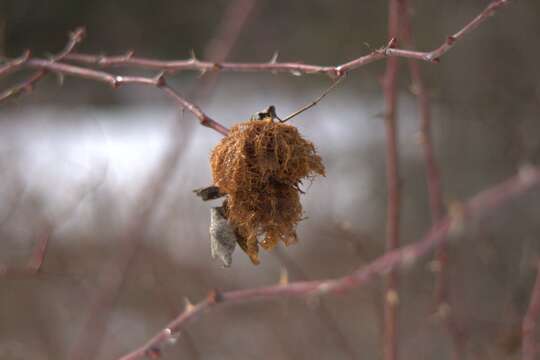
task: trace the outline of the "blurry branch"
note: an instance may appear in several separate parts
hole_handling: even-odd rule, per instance
[[[532,290],[531,298],[528,310],[523,320],[522,329],[522,360],[533,360],[537,358],[536,355],[540,350],[539,341],[535,338],[537,330],[537,323],[540,317],[540,260],[538,260],[536,281]]]
[[[420,116],[420,122],[419,141],[423,149],[424,162],[426,170],[426,176],[432,224],[439,222],[445,212],[442,192],[439,168],[434,153],[431,131],[431,114],[429,94],[423,81],[419,63],[415,59],[409,58],[408,63],[412,84],[412,91],[417,99],[417,105]],[[443,309],[449,306],[447,278],[447,252],[447,246],[443,242],[436,251],[436,276],[435,303],[436,311],[442,313]],[[451,314],[446,311],[444,318],[445,324],[453,343],[455,359],[463,359],[465,354],[465,338],[462,334]],[[402,30],[401,34],[405,45],[410,48],[414,48],[414,39],[412,33],[410,17],[407,0],[403,0],[404,6]]]
[[[4,65],[0,67],[0,77],[9,75],[11,73],[15,71],[21,66],[29,59],[30,55],[30,51],[27,50],[18,58],[8,61]]]
[[[4,266],[0,264],[0,276],[17,275],[34,275],[40,272],[49,246],[49,241],[52,237],[55,231],[71,219],[73,215],[82,202],[89,196],[97,191],[105,181],[107,173],[107,168],[104,168],[102,173],[98,178],[82,188],[76,195],[74,200],[66,207],[60,215],[57,221],[46,218],[41,220],[35,232],[35,236],[37,243],[34,247],[30,258],[25,267],[17,268]]]
[[[463,38],[468,33],[475,29],[492,15],[500,8],[508,4],[511,0],[494,0],[478,15],[460,30],[454,34],[448,37],[446,41],[439,47],[429,52],[423,52],[408,50],[391,48],[387,48],[385,54],[388,56],[395,56],[409,58],[431,62],[438,63],[441,57],[453,47],[457,41]]]
[[[154,174],[150,177],[139,198],[130,222],[119,240],[119,248],[116,253],[106,265],[102,272],[103,278],[101,285],[85,315],[81,331],[75,340],[70,353],[69,358],[81,360],[86,359],[93,359],[99,351],[101,344],[106,337],[106,327],[107,321],[118,297],[131,264],[145,238],[147,229],[153,219],[153,215],[163,199],[165,193],[179,166],[185,143],[191,139],[189,133],[180,121],[176,121],[170,132],[170,141],[164,153]],[[208,56],[214,56],[218,59],[225,59],[232,50],[241,31],[255,6],[257,0],[236,0],[231,2],[225,14],[217,33],[222,36],[223,41],[214,40],[206,50]],[[215,122],[205,123],[200,117],[207,118],[199,108],[183,99],[172,89],[163,84],[162,88],[169,95],[178,101],[181,107],[185,108],[193,113],[200,119],[202,124],[210,127],[225,135],[228,130]],[[199,91],[207,94],[215,83],[215,79],[204,78],[198,84],[195,94]],[[110,276],[111,272],[119,276]],[[163,74],[157,76],[164,79]]]
[[[397,249],[400,245],[400,206],[401,202],[398,145],[397,102],[397,86],[396,82],[399,68],[399,58],[392,57],[387,60],[385,73],[382,82],[385,104],[386,161],[387,199],[386,234],[385,249],[389,251]],[[383,360],[396,360],[398,351],[398,327],[399,281],[397,269],[391,269],[387,275],[383,300],[384,317],[383,328]],[[403,9],[403,0],[389,0],[388,29],[388,35],[391,44],[399,36]]]
[[[338,323],[334,318],[325,303],[321,301],[317,303],[316,314],[319,319],[328,331],[328,336],[333,338],[338,346],[337,348],[343,351],[349,359],[354,359],[359,358],[344,334]],[[280,263],[282,266],[282,270],[286,270],[287,277],[290,272],[295,278],[305,281],[309,279],[308,274],[290,257],[277,246],[272,252],[272,253]],[[288,277],[286,281],[279,281],[283,285],[288,282]]]
[[[140,348],[120,358],[120,360],[131,360],[144,358],[148,354],[154,354],[159,352],[162,345],[175,337],[178,332],[190,321],[203,313],[219,305],[241,303],[258,300],[269,300],[274,298],[319,296],[326,294],[341,294],[349,290],[365,285],[371,281],[378,275],[382,275],[401,266],[405,268],[409,267],[421,258],[425,256],[442,243],[447,242],[450,238],[455,239],[464,232],[465,225],[495,211],[536,187],[540,186],[540,168],[525,166],[513,177],[481,192],[460,206],[458,211],[454,211],[433,226],[429,232],[420,240],[412,244],[388,252],[366,265],[343,277],[332,279],[295,282],[270,286],[223,292],[212,291],[207,298],[195,305],[187,307],[182,313]]]

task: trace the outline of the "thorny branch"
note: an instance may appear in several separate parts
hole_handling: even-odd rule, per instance
[[[427,52],[423,52],[408,50],[391,48],[387,48],[385,52],[386,56],[395,56],[408,58],[437,63],[439,62],[441,57],[447,52],[460,40],[468,33],[475,29],[492,15],[500,8],[508,4],[511,0],[495,0],[490,3],[483,11],[456,33],[449,36],[443,44],[434,50]]]
[[[389,57],[399,57],[416,58],[421,60],[433,62],[447,52],[455,43],[483,22],[498,9],[509,2],[509,0],[494,0],[487,8],[455,34],[451,36],[438,48],[430,52],[419,52],[395,48],[396,39],[391,39],[387,45],[368,54],[340,65],[334,66],[322,66],[289,62],[281,63],[273,59],[267,63],[240,63],[200,61],[194,57],[188,60],[166,61],[134,57],[134,52],[130,51],[125,55],[110,57],[96,55],[72,53],[76,45],[81,42],[84,34],[83,29],[79,29],[72,33],[69,41],[64,50],[50,60],[35,58],[30,58],[24,55],[18,59],[7,61],[0,69],[0,77],[27,68],[32,68],[40,70],[23,82],[0,93],[0,102],[22,93],[31,91],[33,86],[49,72],[83,78],[106,83],[116,88],[124,84],[135,84],[159,87],[180,106],[193,113],[198,119],[202,125],[209,127],[222,134],[226,134],[226,128],[208,116],[198,107],[187,100],[170,87],[166,86],[164,73],[190,70],[202,72],[217,71],[261,72],[261,71],[311,74],[320,73],[336,78],[367,64]],[[94,65],[103,67],[118,66],[151,69],[159,71],[158,75],[154,77],[128,76],[121,76],[89,68],[66,64],[60,61],[71,61],[90,66]]]
[[[378,275],[383,275],[401,266],[409,267],[441,244],[458,237],[463,231],[466,225],[486,215],[494,212],[515,199],[536,187],[540,186],[540,169],[529,166],[521,168],[517,175],[478,194],[460,206],[460,211],[454,211],[432,227],[430,231],[420,240],[412,244],[388,252],[366,265],[345,276],[333,279],[295,282],[264,287],[236,290],[224,292],[212,291],[207,298],[194,306],[190,305],[176,318],[141,347],[122,357],[118,360],[132,360],[144,358],[148,354],[159,353],[163,344],[174,339],[189,321],[193,320],[204,312],[212,309],[220,305],[241,303],[258,300],[270,300],[275,298],[292,297],[303,297],[318,296],[328,294],[341,294],[346,291],[365,285],[374,279]]]

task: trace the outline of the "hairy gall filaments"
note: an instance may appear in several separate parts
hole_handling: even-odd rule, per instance
[[[302,219],[302,207],[300,202],[301,184],[303,179],[325,174],[325,169],[321,158],[316,152],[314,145],[303,138],[294,126],[274,121],[272,116],[261,120],[252,120],[238,124],[232,128],[229,133],[214,149],[211,155],[211,166],[214,184],[227,195],[224,204],[224,210],[226,217],[235,230],[238,243],[254,264],[258,264],[259,245],[268,250],[274,247],[280,241],[288,245],[297,241],[296,226]]]

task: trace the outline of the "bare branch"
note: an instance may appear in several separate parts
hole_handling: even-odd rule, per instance
[[[6,76],[15,71],[20,67],[29,59],[30,55],[30,51],[26,50],[20,57],[7,62],[3,65],[0,68],[0,77]]]
[[[540,185],[540,168],[530,167],[524,167],[517,175],[476,195],[462,205],[460,214],[454,213],[444,218],[432,227],[430,231],[420,240],[409,245],[388,252],[368,264],[345,276],[333,279],[295,282],[263,287],[223,292],[212,291],[208,297],[196,305],[188,308],[172,321],[145,344],[132,352],[120,358],[120,360],[130,360],[141,359],[149,353],[158,349],[169,339],[185,327],[187,323],[203,313],[219,305],[243,303],[258,300],[267,300],[286,297],[304,297],[331,294],[341,294],[346,291],[365,285],[371,281],[377,276],[385,274],[401,266],[410,266],[433,250],[437,246],[449,240],[449,235],[459,235],[461,230],[467,223],[500,209],[508,203]]]
[[[345,76],[346,75],[342,75],[332,82],[332,84],[317,98],[312,102],[311,103],[306,105],[283,119],[280,119],[280,122],[284,123],[316,105],[327,95],[342,81]]]
[[[411,58],[435,63],[456,44],[455,43],[477,27],[503,6],[508,4],[510,0],[494,0],[488,7],[456,33],[448,37],[444,43],[434,50],[427,52],[422,52],[396,48],[388,45],[371,53],[337,66],[326,66],[289,62],[246,63],[216,62],[200,61],[194,58],[186,60],[176,60],[168,61],[134,57],[134,51],[129,51],[124,55],[107,57],[98,55],[75,53],[67,55],[66,60],[104,67],[118,66],[151,69],[169,72],[186,71],[197,71],[201,72],[216,71],[257,72],[276,72],[314,74],[325,74],[333,78],[388,56]]]
[[[453,47],[457,41],[461,40],[466,34],[474,30],[491,16],[500,8],[508,4],[511,0],[495,0],[490,3],[483,11],[468,23],[464,27],[454,34],[447,37],[446,41],[440,47],[428,52],[423,52],[408,50],[391,48],[387,48],[385,52],[386,56],[393,56],[409,58],[431,62],[438,63],[441,57]]]
[[[27,93],[32,91],[35,84],[43,78],[44,78],[47,73],[45,68],[39,68],[41,69],[30,76],[30,77],[18,84],[0,93],[0,102],[12,97],[15,97],[23,93]],[[69,40],[65,47],[57,54],[51,58],[50,62],[57,62],[62,60],[73,51],[80,42],[84,39],[85,33],[85,28],[80,27],[69,34]],[[28,61],[29,51],[26,57],[23,54],[23,58],[14,64],[11,61],[12,66],[7,68],[3,74],[0,68],[0,77],[14,71],[21,69],[25,65],[29,65]]]

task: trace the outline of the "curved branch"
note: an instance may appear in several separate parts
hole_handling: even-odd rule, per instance
[[[188,71],[198,71],[202,72],[215,71],[258,72],[276,72],[312,74],[325,74],[332,77],[336,77],[370,63],[388,57],[402,57],[437,63],[441,57],[453,47],[457,41],[461,40],[465,35],[475,29],[492,15],[500,8],[508,4],[510,0],[494,0],[478,15],[457,32],[447,38],[443,44],[431,51],[424,52],[402,49],[398,49],[388,45],[384,47],[340,65],[332,66],[323,66],[291,62],[277,62],[273,59],[266,63],[244,63],[200,61],[194,57],[187,60],[175,60],[169,61],[134,57],[134,51],[129,51],[123,55],[109,57],[97,55],[77,53],[69,54],[65,59],[72,61],[89,65],[96,65],[102,67],[132,67],[157,70],[169,72]]]
[[[480,193],[462,205],[459,211],[455,211],[433,226],[431,230],[419,241],[412,244],[386,253],[369,264],[345,276],[333,279],[296,282],[249,289],[229,291],[220,293],[216,291],[211,292],[206,299],[194,306],[188,306],[182,313],[142,346],[130,353],[120,358],[120,360],[133,360],[142,358],[149,354],[159,353],[162,345],[175,337],[180,330],[186,326],[187,322],[193,320],[204,312],[212,309],[219,305],[240,303],[258,300],[270,300],[276,298],[317,296],[327,294],[340,294],[368,283],[377,276],[385,274],[401,266],[410,266],[420,258],[428,254],[436,247],[454,237],[448,235],[459,235],[465,224],[486,214],[493,212],[517,197],[536,187],[540,186],[540,168],[530,167],[523,167],[517,175]]]

